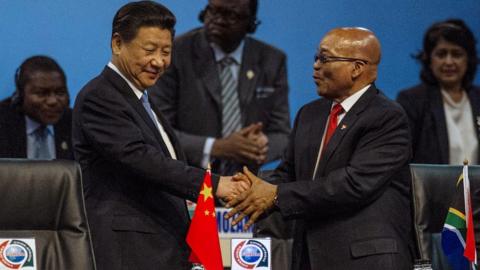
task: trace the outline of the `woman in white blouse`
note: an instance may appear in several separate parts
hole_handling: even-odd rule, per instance
[[[466,158],[470,164],[479,164],[479,153],[480,101],[480,89],[472,84],[475,75],[478,62],[475,39],[472,33],[462,20],[452,19],[433,24],[426,32],[423,43],[423,50],[416,57],[422,64],[421,78],[422,83],[399,93],[397,100],[404,108],[409,118],[412,137],[413,156],[412,163],[447,164],[461,165]],[[431,238],[432,244],[431,256],[433,269],[450,269],[441,249],[441,239],[440,234],[433,233]]]
[[[413,155],[412,163],[424,163],[461,165],[466,158],[470,164],[478,164],[479,160],[480,95],[480,88],[472,85],[478,62],[475,39],[471,31],[461,19],[451,19],[433,24],[427,31],[424,37],[423,50],[416,57],[422,64],[421,78],[422,83],[399,93],[397,100],[404,108],[409,118],[412,137]]]

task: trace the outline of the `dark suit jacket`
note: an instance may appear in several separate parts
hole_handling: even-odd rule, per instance
[[[204,143],[207,137],[221,138],[222,121],[221,86],[214,54],[207,40],[203,29],[195,29],[175,39],[172,63],[167,72],[159,80],[151,92],[152,99],[157,105],[176,131],[190,164],[200,166],[202,158]],[[269,140],[268,161],[280,158],[287,143],[290,129],[288,97],[288,88],[286,72],[286,57],[284,53],[273,47],[247,36],[244,41],[244,51],[239,76],[238,90],[243,126],[258,122],[263,122],[264,130]],[[251,78],[246,74],[253,74]]]
[[[397,101],[405,110],[408,116],[412,135],[413,158],[412,163],[442,164],[449,164],[449,146],[448,133],[446,125],[445,113],[441,93],[439,88],[435,86],[429,86],[421,84],[416,86],[402,91],[398,94]],[[473,87],[468,91],[468,95],[472,109],[474,125],[478,138],[480,126],[480,88]],[[480,150],[478,159],[480,161]]]
[[[189,221],[185,199],[196,200],[203,178],[204,170],[186,166],[183,153],[173,131],[156,108],[153,108],[173,144],[178,160],[171,159],[167,148],[154,124],[141,103],[127,83],[114,71],[106,67],[102,73],[87,84],[77,96],[73,116],[73,138],[75,150],[75,157],[79,162],[83,171],[86,207],[90,225],[98,269],[190,269],[187,260],[189,251],[185,242]],[[218,183],[218,176],[212,178],[215,190]]]
[[[412,269],[411,242],[410,176],[408,166],[410,155],[410,142],[407,117],[400,106],[387,98],[372,85],[361,97],[341,121],[325,149],[319,164],[316,177],[312,182],[312,177],[319,148],[327,121],[332,102],[323,98],[304,106],[297,115],[286,154],[278,168],[274,172],[271,180],[281,183],[278,187],[278,209],[285,218],[296,218],[293,253],[293,269],[301,270],[302,254],[309,254],[311,269],[339,270],[356,269]]]
[[[0,158],[27,158],[27,140],[25,119],[25,115],[17,109],[17,107],[11,104],[11,99],[9,98],[0,102]],[[56,159],[68,159],[73,160],[73,150],[71,138],[72,112],[70,108],[67,108],[57,124],[54,125]]]

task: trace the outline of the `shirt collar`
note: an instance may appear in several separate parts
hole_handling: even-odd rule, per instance
[[[345,113],[349,111],[360,98],[368,89],[371,85],[372,84],[368,84],[368,85],[358,91],[344,100],[340,103]],[[337,104],[337,102],[334,102],[332,105],[333,108],[333,105]]]
[[[134,86],[134,84],[129,81],[120,71],[111,61],[106,65],[109,67],[113,70],[120,76],[124,79],[133,91],[135,95],[136,95],[138,99],[142,99],[141,98],[143,94],[143,91],[140,90]]]
[[[225,53],[218,45],[212,42],[210,45],[212,47],[215,57],[216,62],[218,62],[228,56],[232,57],[239,66],[241,63],[242,57],[243,55],[244,41],[242,40],[238,47],[232,52],[229,54]]]
[[[42,125],[43,124],[39,123],[26,115],[25,114],[26,128],[27,135],[30,135],[37,130],[38,127]],[[54,135],[54,129],[53,125],[47,125],[46,127],[50,135]]]

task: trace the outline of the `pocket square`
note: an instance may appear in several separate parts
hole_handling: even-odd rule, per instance
[[[256,95],[257,99],[262,98],[266,98],[272,94],[275,90],[274,87],[257,87],[256,90]]]

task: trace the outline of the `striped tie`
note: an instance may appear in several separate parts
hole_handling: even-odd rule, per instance
[[[221,96],[222,98],[222,136],[224,137],[229,135],[232,133],[241,129],[241,116],[237,88],[237,82],[234,78],[231,69],[231,65],[234,64],[234,59],[230,57],[224,57],[220,62],[220,77],[222,88]]]
[[[48,160],[52,159],[48,147],[48,143],[47,139],[48,135],[48,130],[46,126],[42,125],[41,124],[34,132],[35,143],[34,154],[34,159]]]

